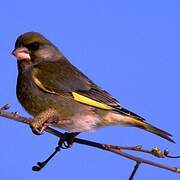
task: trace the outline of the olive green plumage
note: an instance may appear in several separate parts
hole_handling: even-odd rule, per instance
[[[18,58],[18,71],[19,71],[17,83],[17,95],[18,99],[27,112],[28,112],[35,117],[49,109],[52,109],[57,112],[59,120],[54,125],[72,132],[79,132],[95,130],[100,127],[111,125],[121,125],[137,127],[158,135],[168,140],[173,142],[170,134],[151,125],[146,122],[145,119],[121,107],[118,101],[107,92],[103,90],[93,82],[68,61],[65,57],[52,43],[39,33],[33,32],[28,32],[18,37],[15,46],[15,52],[18,48],[18,53],[14,52],[15,56]],[[65,119],[69,123],[63,123]],[[21,53],[22,48],[26,49]]]

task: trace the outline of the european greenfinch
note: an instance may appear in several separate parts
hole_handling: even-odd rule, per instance
[[[174,142],[171,138],[171,134],[156,127],[146,122],[144,118],[122,107],[119,102],[108,93],[97,85],[79,70],[69,62],[67,58],[63,55],[55,45],[38,32],[28,32],[19,36],[16,41],[13,53],[17,59],[18,68],[17,89],[17,97],[19,101],[28,113],[30,113],[35,119],[31,125],[33,129],[40,133],[49,125],[61,128],[71,132],[78,132],[93,131],[99,128],[114,125],[121,125],[140,128],[155,134],[168,140]]]

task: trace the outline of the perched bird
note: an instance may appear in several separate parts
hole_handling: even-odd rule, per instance
[[[36,32],[28,32],[19,36],[16,41],[13,54],[17,59],[18,68],[17,91],[17,97],[20,102],[27,112],[34,116],[35,120],[31,123],[31,127],[39,133],[40,133],[49,125],[50,125],[64,129],[70,132],[77,132],[92,131],[102,127],[113,125],[121,125],[140,128],[155,134],[172,142],[174,142],[171,138],[171,134],[160,129],[146,122],[145,119],[134,113],[122,107],[118,101],[107,92],[98,86],[79,70],[69,62],[53,43],[48,40],[42,35]]]

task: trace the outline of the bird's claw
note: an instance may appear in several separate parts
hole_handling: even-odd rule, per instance
[[[36,128],[31,128],[32,132],[36,135],[41,135],[45,132]]]
[[[45,130],[48,128],[49,124],[46,123],[42,124],[44,125],[38,126],[34,123],[32,122],[30,125],[30,127],[32,131],[35,135],[40,135],[44,134]]]

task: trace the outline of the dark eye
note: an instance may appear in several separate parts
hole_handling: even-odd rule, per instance
[[[28,45],[27,46],[28,49],[34,51],[39,49],[39,43],[38,42],[34,42]]]

